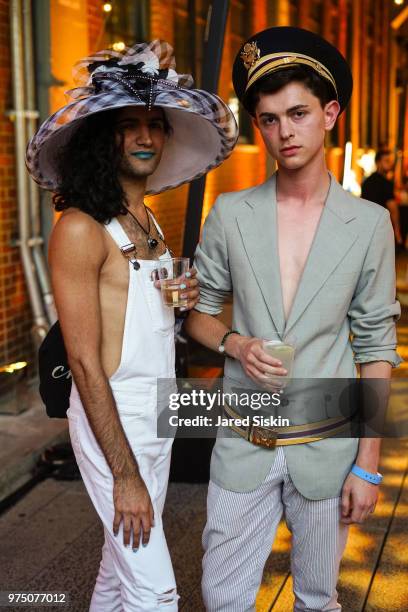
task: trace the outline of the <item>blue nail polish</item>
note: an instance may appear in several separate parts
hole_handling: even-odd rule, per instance
[[[145,543],[142,544],[143,548],[147,547],[148,544],[143,544]]]
[[[133,553],[137,553],[138,552],[138,548],[134,548],[132,549]]]
[[[190,272],[186,272],[185,275],[186,278],[190,278],[191,277],[191,273]]]
[[[187,288],[187,285],[185,283],[181,283],[179,288],[182,290]]]
[[[180,311],[185,311],[186,309],[186,307],[182,306],[184,307],[180,307]]]

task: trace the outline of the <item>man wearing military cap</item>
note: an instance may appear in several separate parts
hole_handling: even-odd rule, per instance
[[[324,139],[349,101],[353,79],[346,61],[335,47],[309,31],[281,26],[258,33],[245,43],[235,61],[233,75],[234,89],[262,135],[267,150],[277,162],[278,171],[262,185],[220,196],[207,218],[195,258],[201,298],[187,321],[188,332],[205,346],[226,353],[224,389],[265,384],[268,376],[285,376],[281,362],[262,351],[262,340],[275,331],[283,340],[289,335],[297,336],[293,375],[294,379],[355,379],[359,363],[362,378],[387,378],[400,359],[396,352],[395,321],[401,311],[395,295],[394,243],[389,214],[384,208],[346,193],[327,169],[324,155]],[[380,440],[335,437],[339,421],[313,419],[305,426],[289,427],[272,438],[253,427],[235,427],[231,438],[221,430],[213,451],[208,499],[208,518],[204,533],[203,592],[207,610],[225,612],[254,610],[256,595],[282,512],[292,533],[291,564],[296,610],[339,610],[336,588],[340,560],[346,543],[348,523],[362,523],[375,508],[381,476],[377,472]],[[217,318],[227,295],[234,297],[232,331]],[[242,414],[242,406],[226,406],[230,415]]]

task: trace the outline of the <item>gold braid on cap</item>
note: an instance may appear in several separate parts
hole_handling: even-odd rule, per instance
[[[330,71],[320,62],[314,58],[303,54],[287,52],[279,52],[270,54],[260,57],[260,50],[257,46],[256,41],[250,43],[246,43],[240,55],[245,67],[248,71],[248,81],[245,90],[246,91],[260,78],[267,74],[269,74],[283,68],[292,67],[298,64],[306,65],[310,67],[318,73],[322,77],[329,81],[338,96],[336,83]]]

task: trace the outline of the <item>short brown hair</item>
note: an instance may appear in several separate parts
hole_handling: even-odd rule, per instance
[[[245,95],[243,99],[243,104],[247,111],[253,116],[255,116],[255,110],[260,98],[260,94],[275,93],[291,82],[297,82],[303,84],[313,95],[319,99],[322,109],[329,101],[338,99],[332,85],[327,81],[321,77],[311,68],[307,66],[297,66],[281,69],[271,74],[266,75],[258,80],[254,84]]]

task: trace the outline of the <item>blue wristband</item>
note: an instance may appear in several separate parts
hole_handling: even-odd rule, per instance
[[[383,477],[380,473],[374,474],[366,471],[361,468],[354,463],[351,470],[351,473],[368,482],[372,484],[378,485],[383,481]]]

